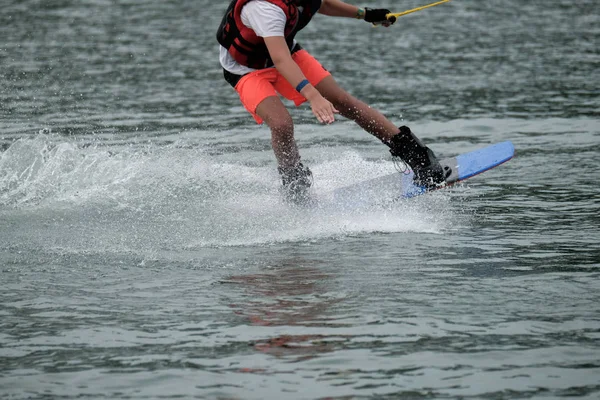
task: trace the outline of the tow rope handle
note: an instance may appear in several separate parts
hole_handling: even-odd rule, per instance
[[[396,19],[402,16],[416,12],[421,10],[439,5],[451,1],[449,0],[443,0],[423,6],[412,9],[405,11],[396,13],[392,13],[386,14],[386,19],[390,20],[392,17]],[[377,22],[379,23],[375,23],[372,25],[381,25],[381,22]]]

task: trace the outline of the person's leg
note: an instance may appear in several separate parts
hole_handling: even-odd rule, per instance
[[[381,113],[351,95],[341,88],[327,70],[309,53],[305,50],[300,50],[292,55],[293,59],[299,66],[309,81],[316,87],[318,91],[338,109],[343,116],[357,122],[361,127],[381,140],[386,144],[390,142],[393,136],[399,133],[399,129]],[[296,105],[300,105],[306,100],[285,82],[281,83],[278,81],[276,85],[277,90],[289,99],[294,101]]]
[[[316,87],[319,92],[335,106],[344,117],[354,120],[361,127],[378,138],[389,147],[392,155],[401,159],[409,165],[414,171],[417,184],[425,186],[433,186],[441,184],[445,181],[445,174],[435,155],[431,149],[426,146],[411,132],[410,128],[403,126],[399,128],[378,111],[352,96],[340,87],[331,75],[321,81]]]
[[[300,158],[294,138],[294,129],[292,119],[288,111],[278,96],[274,85],[279,77],[278,72],[273,68],[253,72],[244,76],[235,87],[245,108],[250,112],[259,124],[266,122],[271,131],[272,145],[279,166],[292,166],[298,164]]]
[[[305,50],[301,50],[291,55],[307,78],[323,96],[333,104],[340,112],[345,117],[355,121],[358,125],[384,142],[389,145],[393,137],[400,132],[399,128],[378,111],[352,96],[340,87],[328,71],[309,53]],[[298,93],[286,81],[278,80],[275,84],[277,91],[292,101],[298,106],[307,100]]]
[[[294,128],[292,119],[287,109],[278,96],[271,96],[266,98],[260,103],[256,109],[256,114],[260,116],[269,127],[271,131],[271,137],[272,147],[280,167],[292,167],[296,165],[300,162],[300,155],[294,137]]]
[[[307,192],[312,183],[312,175],[309,169],[301,164],[298,148],[294,138],[294,128],[292,118],[277,94],[273,83],[280,78],[276,69],[270,68],[265,70],[256,71],[244,76],[235,87],[245,108],[252,114],[258,124],[266,122],[271,131],[271,137],[272,147],[278,163],[278,170],[282,178],[282,182],[288,198],[293,201],[304,201],[307,196]]]
[[[300,162],[300,157],[297,145],[294,136],[294,130],[292,118],[282,102],[277,96],[270,96],[263,100],[256,109],[256,114],[260,116],[270,128],[271,134],[272,147],[276,156],[278,163],[278,171],[282,179],[283,186],[286,190],[286,195],[289,200],[298,203],[302,203],[308,200],[308,190],[312,184],[312,172]]]
[[[354,121],[365,130],[386,143],[391,141],[392,137],[399,133],[399,128],[376,109],[372,108],[365,103],[351,95],[339,86],[331,74],[316,85],[316,89],[339,110],[341,115]]]

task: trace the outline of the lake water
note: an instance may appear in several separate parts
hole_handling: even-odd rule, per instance
[[[341,85],[400,124],[407,124],[442,158],[510,139],[517,150],[513,161],[455,187],[409,200],[357,208],[296,208],[282,202],[268,127],[256,125],[222,77],[214,33],[228,2],[201,0],[56,1],[4,0],[0,18],[0,399],[148,399],[191,398],[214,399],[596,399],[600,398],[600,35],[600,16],[596,0],[496,1],[458,0],[403,17],[391,29],[373,28],[361,21],[318,16],[297,39],[331,71]],[[306,105],[292,110],[303,161],[314,171],[314,195],[325,199],[336,188],[395,170],[385,146],[342,117],[330,126],[320,126]],[[413,0],[389,7],[399,11],[425,4]]]

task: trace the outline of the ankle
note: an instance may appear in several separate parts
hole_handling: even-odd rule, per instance
[[[405,161],[412,167],[428,164],[428,160],[430,157],[430,150],[413,134],[409,127],[405,126],[401,126],[398,133],[392,137],[388,143],[386,143],[390,148],[390,152],[394,157],[398,157]]]
[[[309,168],[304,166],[300,161],[296,165],[290,166],[279,166],[278,171],[282,179],[283,186],[286,186],[299,183],[307,186],[311,186],[312,182],[312,173]]]

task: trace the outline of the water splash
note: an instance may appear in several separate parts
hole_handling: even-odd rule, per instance
[[[438,232],[446,225],[439,212],[432,213],[430,207],[439,208],[434,201],[379,202],[369,206],[355,207],[330,201],[334,189],[395,170],[391,161],[367,161],[354,151],[338,152],[335,157],[321,163],[313,162],[311,167],[315,176],[314,196],[318,201],[315,207],[294,207],[284,202],[279,192],[279,178],[272,165],[253,166],[240,162],[224,161],[201,148],[180,143],[167,145],[127,144],[115,145],[80,143],[57,136],[40,135],[33,138],[18,139],[0,157],[0,205],[5,209],[12,209],[11,218],[35,219],[43,225],[17,224],[31,237],[36,231],[41,245],[70,250],[97,248],[107,250],[192,249],[211,247],[264,245],[289,241],[311,241],[372,232]]]

